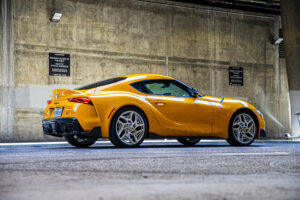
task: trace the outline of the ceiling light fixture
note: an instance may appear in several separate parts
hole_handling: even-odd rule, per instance
[[[275,45],[279,45],[283,40],[283,38],[278,38],[278,39],[274,41],[274,43]]]
[[[57,22],[55,23],[59,22],[62,16],[62,13],[55,12],[54,11],[50,20],[52,22]]]
[[[56,22],[57,24],[60,20],[62,16],[62,13],[57,12],[55,8],[55,0],[52,0],[52,14],[50,20],[52,22]]]

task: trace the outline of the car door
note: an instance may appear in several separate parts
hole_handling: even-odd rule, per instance
[[[197,98],[192,97],[189,88],[183,84],[175,80],[169,79],[171,80],[162,79],[164,80],[150,80],[144,81],[139,84],[139,90],[147,93],[146,100],[154,107],[153,112],[156,117],[158,122],[165,130],[166,135],[173,136],[177,135],[180,136],[198,136],[210,134],[212,130],[212,108],[209,103],[210,102],[200,100]]]

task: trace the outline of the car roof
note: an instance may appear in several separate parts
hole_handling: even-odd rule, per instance
[[[116,79],[122,77],[126,78],[127,79],[122,79],[116,82],[114,82],[106,84],[101,84],[102,81],[90,84],[86,86],[84,86],[80,88],[75,88],[78,90],[84,90],[88,91],[88,90],[92,91],[98,88],[98,90],[104,90],[115,89],[124,84],[128,85],[135,82],[144,80],[157,79],[175,79],[173,78],[168,76],[157,74],[130,74],[132,75],[127,75],[111,78],[112,79]],[[97,84],[100,83],[100,84],[98,87]],[[108,80],[103,80],[106,81]],[[91,88],[88,88],[89,87]]]
[[[133,74],[129,75],[125,75],[120,77],[125,77],[129,79],[136,80],[141,79],[139,80],[152,79],[173,79],[172,77],[164,75],[158,74]]]

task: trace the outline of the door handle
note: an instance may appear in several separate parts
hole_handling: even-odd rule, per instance
[[[161,106],[163,106],[167,103],[163,102],[155,102],[156,105]]]

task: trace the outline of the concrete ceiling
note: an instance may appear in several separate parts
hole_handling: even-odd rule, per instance
[[[235,9],[247,11],[262,13],[271,14],[275,14],[279,15],[280,13],[280,0],[171,0],[173,1],[185,3],[195,4],[202,5],[206,5],[216,7],[232,9]]]

